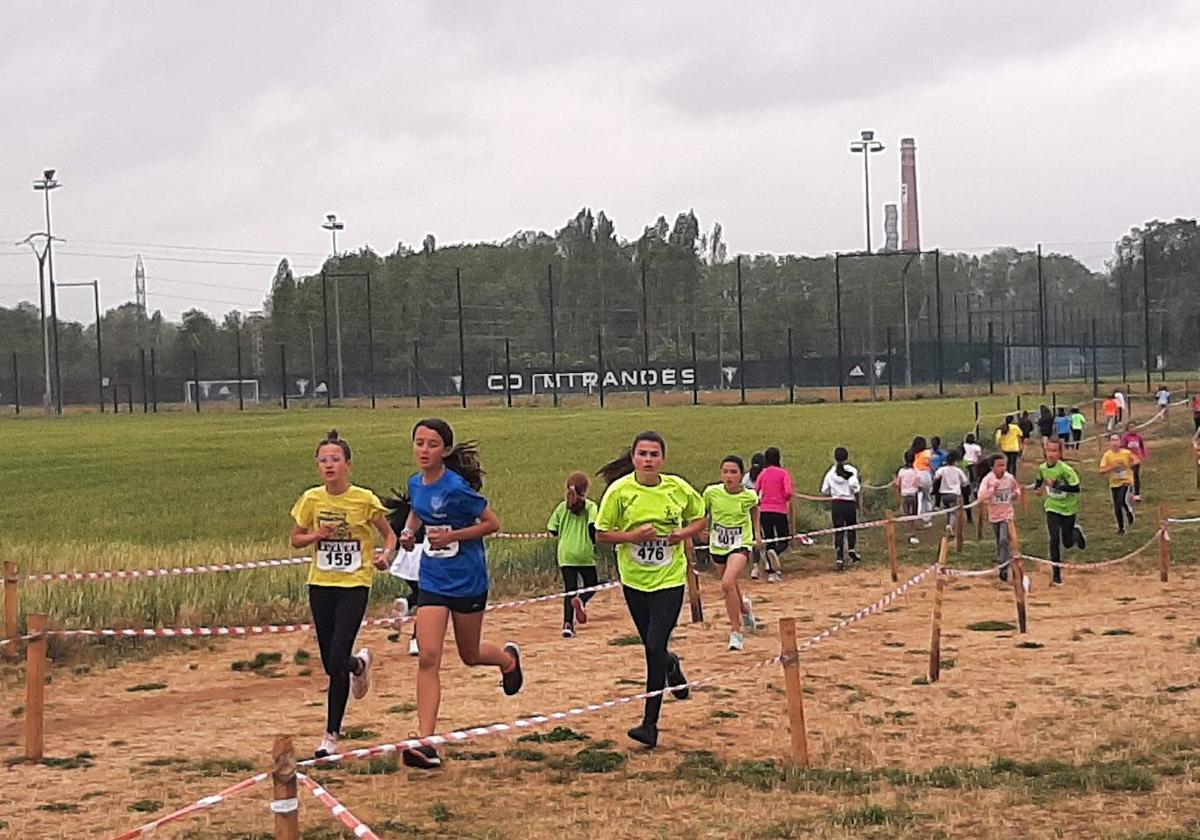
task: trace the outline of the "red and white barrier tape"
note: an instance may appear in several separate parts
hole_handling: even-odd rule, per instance
[[[302,773],[297,773],[297,780],[310,791],[312,795],[328,809],[334,817],[351,831],[355,837],[370,840],[380,840],[370,827],[365,824],[329,793],[321,785]]]
[[[1168,517],[1167,522],[1170,524],[1187,525],[1200,523],[1200,516],[1195,517],[1181,518],[1172,518]]]
[[[961,570],[948,567],[943,567],[939,568],[938,573],[944,576],[956,578],[969,578],[982,577],[996,575],[1011,564],[1011,560],[986,569],[978,570]]]
[[[1144,544],[1126,555],[1113,559],[1088,563],[1058,562],[1043,558],[1022,553],[1021,559],[1030,560],[1050,566],[1067,569],[1090,570],[1117,565],[1135,558],[1156,542],[1161,532],[1157,530],[1154,535]]]
[[[35,633],[31,633],[11,638],[0,638],[0,647],[10,644],[14,644],[18,642],[29,641],[37,638],[43,634]]]
[[[248,790],[269,778],[269,774],[264,772],[244,780],[217,793],[200,799],[193,803],[143,825],[114,837],[113,840],[129,840],[150,835],[163,825],[177,821],[200,811],[214,807],[222,802]]]
[[[209,573],[242,571],[263,568],[285,567],[310,563],[311,557],[299,557],[220,564],[212,564],[171,568],[84,571],[55,573],[38,573],[26,575],[24,579],[33,582],[57,582],[68,581],[73,582],[107,580],[123,580],[165,577],[175,577]]]
[[[461,743],[471,739],[523,729],[533,728],[594,712],[625,705],[686,688],[692,689],[781,663],[784,657],[780,654],[746,667],[693,680],[680,685],[668,686],[658,690],[613,698],[608,700],[546,714],[517,719],[509,723],[500,723],[460,730],[350,751],[346,753],[300,761],[298,766],[309,767],[335,763],[350,759],[360,759],[399,752],[421,746],[436,746]],[[918,585],[938,568],[932,564],[872,604],[843,619],[836,624],[798,645],[798,650],[806,650],[821,643],[845,628],[883,610],[910,589]]]

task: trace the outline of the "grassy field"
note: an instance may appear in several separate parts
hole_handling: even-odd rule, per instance
[[[313,446],[331,425],[355,446],[355,481],[379,491],[402,485],[412,470],[408,439],[415,410],[315,410],[152,415],[76,416],[50,422],[34,417],[7,425],[9,486],[20,490],[0,495],[0,519],[10,525],[0,535],[0,556],[19,561],[22,572],[166,566],[287,556],[288,508],[303,489],[314,483]],[[779,445],[801,491],[816,492],[834,446],[846,445],[868,481],[883,484],[900,462],[900,454],[915,434],[939,434],[954,443],[974,424],[974,402],[970,398],[871,404],[725,407],[719,406],[608,409],[478,409],[443,412],[462,438],[479,439],[488,473],[485,488],[507,531],[540,531],[560,495],[561,483],[570,469],[594,470],[624,447],[636,431],[655,427],[669,440],[668,467],[700,486],[717,479],[720,457]],[[303,617],[302,568],[160,580],[154,584],[118,582],[26,587],[23,611],[46,610],[56,623],[82,627],[113,623],[182,623],[286,620]],[[546,542],[492,542],[491,557],[498,594],[545,589],[556,579],[551,545]],[[980,401],[985,431],[1014,403],[1010,395]],[[800,507],[800,521],[814,528],[825,523],[822,507],[808,503]],[[882,513],[887,494],[869,494],[869,513]],[[396,587],[382,577],[376,599],[391,597]]]
[[[1066,588],[1049,588],[1047,570],[1031,564],[1030,634],[1014,634],[1011,590],[987,578],[949,582],[944,613],[942,681],[926,683],[931,585],[921,586],[880,614],[802,655],[812,769],[785,769],[786,722],[779,670],[751,671],[700,689],[686,704],[668,700],[659,750],[629,750],[623,732],[638,712],[625,707],[572,720],[573,732],[546,741],[499,736],[449,749],[446,769],[424,776],[383,759],[313,774],[384,837],[534,838],[579,834],[641,838],[1054,838],[1110,840],[1200,840],[1200,744],[1189,728],[1200,710],[1195,621],[1200,527],[1173,531],[1171,583],[1159,584],[1153,547],[1136,562],[1092,574],[1068,571]],[[287,510],[313,476],[312,445],[335,425],[355,444],[357,481],[380,490],[402,483],[411,469],[407,442],[413,411],[304,411],[28,420],[8,425],[10,492],[1,498],[0,557],[19,561],[23,571],[142,567],[286,555]],[[9,769],[21,779],[0,792],[0,836],[107,837],[265,768],[271,732],[292,732],[306,751],[323,721],[324,683],[311,636],[296,634],[267,640],[53,645],[45,765]],[[913,435],[940,433],[954,443],[974,420],[971,399],[845,405],[443,412],[464,436],[482,441],[489,493],[507,531],[541,530],[570,468],[595,469],[647,425],[668,436],[670,467],[699,485],[712,480],[721,455],[779,445],[801,491],[814,492],[834,444],[845,444],[871,483],[883,482]],[[557,637],[558,604],[489,615],[489,636],[520,640],[532,679],[521,696],[501,698],[492,673],[446,661],[445,725],[461,726],[546,712],[636,691],[644,668],[618,595],[607,592],[592,603],[593,620],[574,641]],[[304,618],[302,568],[147,581],[22,586],[23,611],[48,611],[56,627]],[[778,653],[775,622],[789,615],[807,638],[890,590],[882,531],[867,531],[862,566],[835,576],[827,544],[787,554],[785,584],[749,586],[768,631],[750,636],[746,654],[728,653],[716,582],[703,576],[707,623],[682,625],[673,640],[692,678],[724,673]],[[1186,413],[1146,431],[1151,447],[1139,520],[1127,537],[1115,536],[1093,442],[1081,454],[1088,550],[1067,559],[1100,561],[1149,541],[1159,501],[1181,515],[1200,514]],[[415,727],[411,660],[383,627],[362,631],[380,661],[371,695],[351,705],[345,738],[354,747],[409,736]],[[163,832],[163,836],[204,840],[271,837],[262,789]],[[499,592],[552,591],[556,580],[549,544],[495,542],[490,549]],[[22,677],[19,665],[0,665],[0,758],[19,754]],[[305,796],[302,820],[307,840],[348,836]],[[1038,500],[1018,520],[1025,552],[1047,553]],[[937,528],[900,550],[905,570],[922,568],[934,558]],[[973,541],[974,528],[954,566],[984,566],[995,558],[990,540]],[[985,430],[1013,401],[1006,396],[983,404]],[[805,503],[801,519],[824,525],[823,508]],[[870,509],[882,512],[889,499],[877,493]]]

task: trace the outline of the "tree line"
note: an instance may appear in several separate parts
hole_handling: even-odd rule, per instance
[[[171,322],[155,311],[143,319],[134,303],[128,301],[103,313],[104,373],[112,382],[140,384],[140,349],[154,348],[158,377],[169,383],[161,396],[178,400],[177,384],[191,377],[194,362],[205,380],[235,376],[237,341],[241,335],[244,375],[264,380],[264,390],[279,382],[282,344],[291,376],[324,380],[324,331],[328,312],[332,357],[334,328],[330,283],[338,283],[347,387],[360,393],[365,383],[368,347],[366,281],[369,272],[376,372],[381,392],[412,389],[415,340],[419,340],[422,370],[456,373],[459,363],[458,286],[461,282],[463,339],[470,371],[503,370],[504,339],[509,339],[513,369],[550,369],[552,346],[560,369],[593,365],[600,333],[608,367],[690,360],[693,333],[700,360],[733,359],[738,354],[738,282],[746,359],[779,359],[785,352],[785,333],[791,328],[796,358],[833,355],[837,341],[839,285],[845,351],[883,353],[889,327],[895,353],[901,353],[906,321],[910,342],[982,342],[991,323],[996,342],[1036,343],[1044,322],[1049,344],[1086,344],[1095,318],[1100,343],[1143,346],[1147,299],[1152,353],[1165,355],[1172,368],[1194,364],[1200,349],[1200,232],[1194,219],[1148,222],[1118,239],[1105,270],[1093,271],[1070,255],[1002,247],[983,253],[890,253],[811,256],[760,254],[731,257],[720,223],[705,229],[692,211],[680,213],[671,224],[661,216],[635,239],[621,239],[607,214],[584,208],[555,232],[520,231],[501,242],[440,246],[430,234],[418,249],[401,244],[384,256],[366,248],[327,259],[325,289],[320,273],[298,277],[281,258],[259,316],[231,309],[218,320],[197,306]],[[27,394],[37,394],[41,368],[38,311],[33,304],[0,309],[1,382],[8,393],[10,353],[16,352]],[[95,324],[60,323],[60,356],[67,401],[89,401],[96,394]]]

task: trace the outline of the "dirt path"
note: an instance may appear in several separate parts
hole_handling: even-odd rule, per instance
[[[927,664],[931,586],[921,586],[885,613],[854,626],[803,656],[811,754],[816,768],[896,769],[923,774],[941,765],[981,767],[999,756],[1023,760],[1054,758],[1073,765],[1157,755],[1165,743],[1193,738],[1200,700],[1195,567],[1178,567],[1169,585],[1158,583],[1151,556],[1106,574],[1071,574],[1064,589],[1045,589],[1038,574],[1030,601],[1030,634],[970,631],[972,622],[1012,619],[1011,592],[988,579],[948,585],[943,640],[947,669],[938,685],[919,685]],[[652,754],[632,747],[623,734],[641,710],[623,707],[578,718],[569,724],[595,741],[609,739],[624,764],[608,773],[584,773],[574,757],[582,744],[516,744],[514,735],[492,736],[467,745],[437,774],[335,771],[317,774],[346,805],[385,836],[546,837],[596,829],[604,836],[640,836],[855,837],[863,824],[901,836],[1096,837],[1177,825],[1200,818],[1196,763],[1155,774],[1153,791],[1055,791],[1052,805],[1019,774],[998,785],[945,787],[875,781],[843,791],[815,781],[800,789],[758,790],[764,781],[689,770],[692,751],[709,750],[730,768],[740,761],[782,758],[787,742],[781,670],[775,667],[740,676],[664,706],[661,747]],[[10,765],[0,789],[0,836],[103,838],[226,786],[266,766],[274,733],[291,732],[304,752],[315,746],[324,720],[324,683],[315,659],[296,665],[295,651],[316,652],[313,638],[298,636],[206,644],[88,675],[57,672],[48,690],[47,754],[58,758],[91,753],[79,769]],[[526,653],[529,687],[515,699],[502,696],[495,673],[446,662],[443,722],[446,728],[505,720],[637,691],[643,672],[640,647],[609,644],[633,632],[617,593],[605,592],[592,603],[593,620],[574,641],[558,638],[558,605],[492,614],[485,625],[488,637],[518,639]],[[746,653],[728,653],[715,584],[704,583],[709,625],[681,625],[676,645],[690,677],[735,669],[777,653],[777,618],[795,614],[806,636],[873,601],[892,586],[881,567],[820,576],[816,560],[807,562],[783,584],[751,587],[768,628],[750,638]],[[371,696],[351,704],[346,726],[366,729],[354,747],[413,735],[413,660],[380,629],[363,633],[380,663]],[[270,837],[264,788],[155,835],[162,837]],[[310,838],[343,836],[318,805],[305,798],[302,820]],[[282,653],[277,679],[230,669],[261,650]],[[4,755],[19,755],[19,720],[9,717],[0,728]],[[167,688],[130,693],[134,685],[159,682]],[[22,701],[6,688],[5,709]],[[225,774],[208,759],[233,761]]]

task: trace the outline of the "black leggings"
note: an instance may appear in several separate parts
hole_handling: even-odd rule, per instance
[[[654,692],[666,687],[671,658],[668,645],[671,635],[677,623],[684,597],[684,587],[680,586],[649,592],[633,589],[624,585],[623,592],[629,612],[644,646],[647,669],[646,692]],[[659,694],[646,699],[643,724],[657,727],[663,697]]]
[[[778,554],[784,553],[790,543],[790,532],[787,513],[763,512],[760,516],[760,523],[762,527],[763,539],[767,541],[764,550],[773,550]],[[769,571],[778,571],[776,568]]]
[[[1061,562],[1061,548],[1075,548],[1075,539],[1076,515],[1068,515],[1047,511],[1045,515],[1049,534],[1050,560],[1054,562]],[[1062,567],[1054,566],[1052,575],[1055,580],[1061,580],[1062,574]]]
[[[560,566],[564,587],[564,591],[569,592],[582,588],[596,586],[598,582],[597,568],[593,566]],[[563,598],[563,618],[564,624],[574,624],[574,613],[572,605],[573,596],[568,596]],[[579,596],[585,604],[591,600],[595,592],[587,592]]]
[[[1134,482],[1133,487],[1133,491],[1134,496],[1141,496],[1141,476],[1140,474],[1141,464],[1137,463],[1132,466]]]
[[[844,500],[833,500],[831,506],[831,515],[833,528],[841,528],[857,524],[857,506],[855,502]],[[857,548],[857,530],[838,530],[833,533],[836,556],[839,560],[843,559],[844,548],[853,551]]]
[[[1003,452],[1007,460],[1007,471],[1016,477],[1018,468],[1018,461],[1020,454],[1019,450],[1015,452]]]
[[[1129,524],[1133,525],[1134,517],[1133,511],[1130,505],[1129,494],[1131,487],[1126,484],[1110,488],[1114,514],[1119,530],[1123,532],[1125,528],[1126,517]]]
[[[351,653],[367,607],[369,586],[339,587],[309,585],[309,601],[317,636],[322,665],[329,678],[327,693],[327,733],[336,734],[340,731],[349,695],[351,673],[358,673],[362,663]]]

